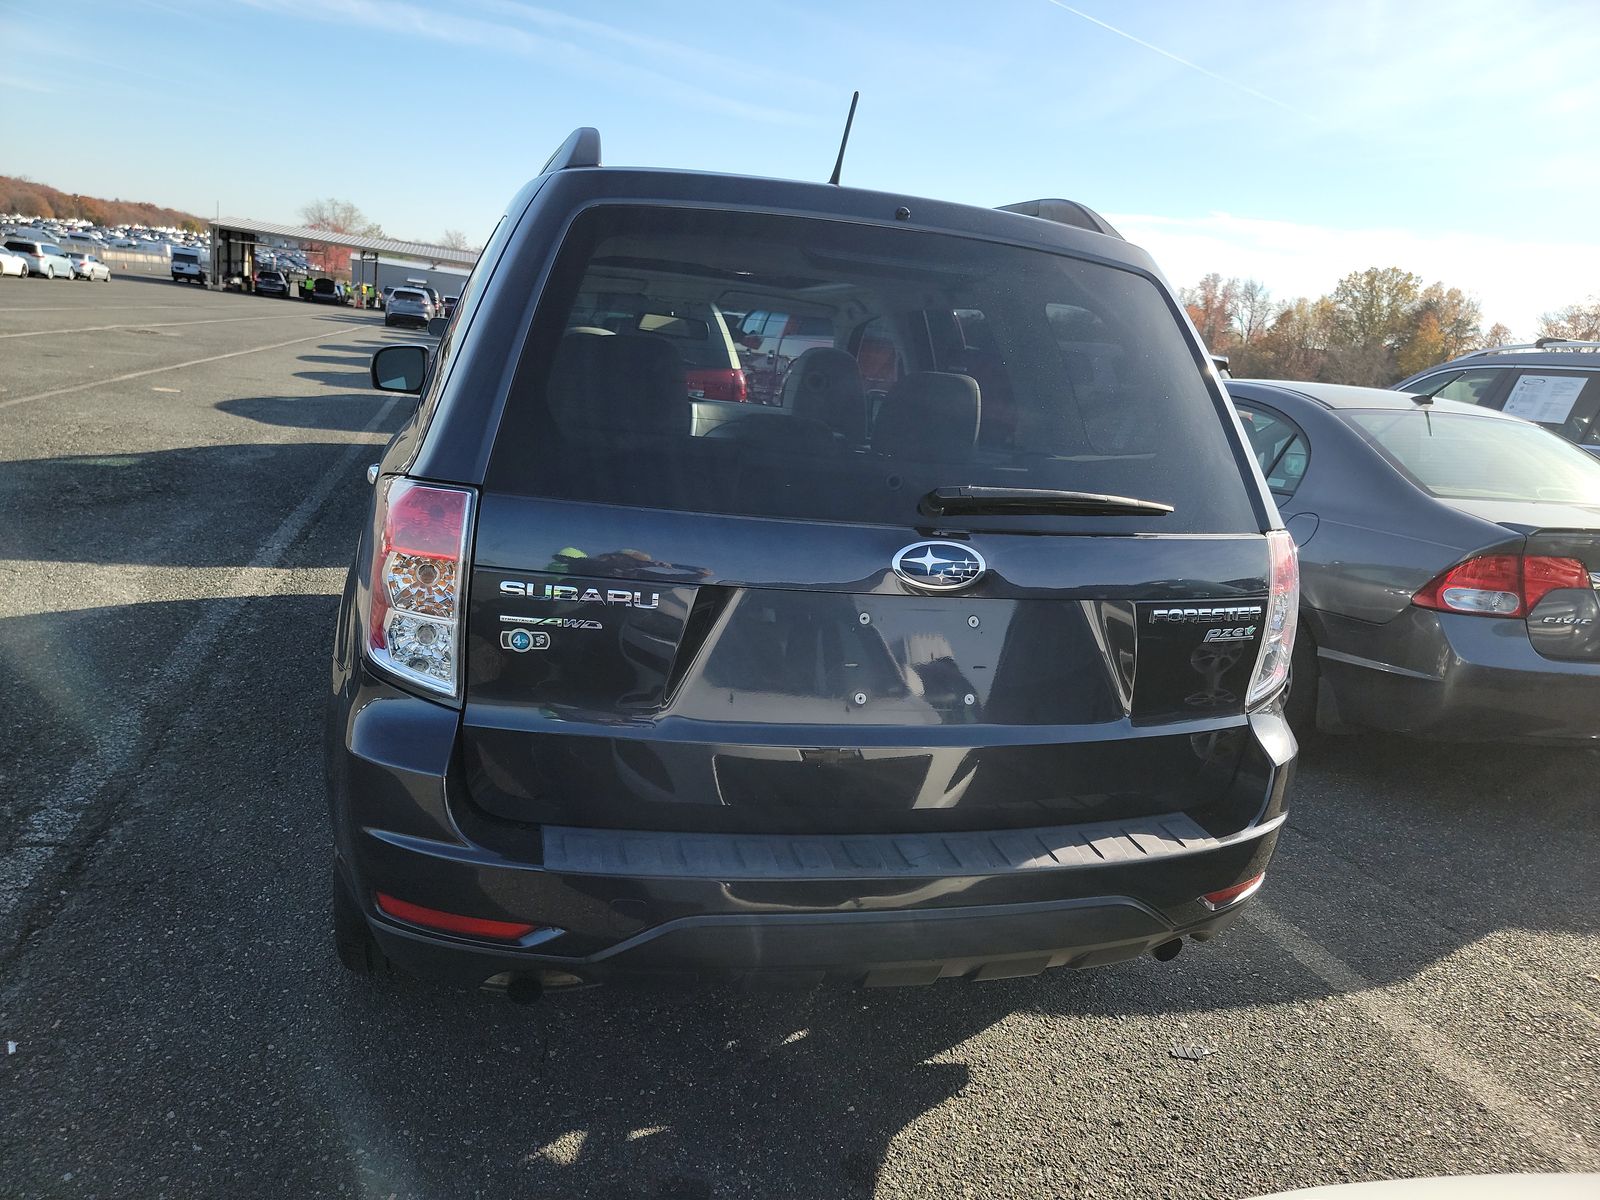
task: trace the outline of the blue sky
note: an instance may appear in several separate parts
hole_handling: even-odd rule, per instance
[[[607,5],[494,0],[9,0],[0,5],[0,113],[0,169],[76,192],[144,199],[196,211],[288,220],[318,195],[350,199],[397,236],[430,239],[454,227],[481,241],[508,198],[575,125],[599,126],[607,161],[822,179],[830,169],[851,88],[863,91],[844,182],[987,205],[1060,194],[1096,207],[1152,252],[1177,284],[1210,270],[1261,278],[1282,298],[1325,291],[1346,271],[1393,263],[1476,293],[1489,320],[1530,335],[1537,313],[1600,292],[1600,158],[1589,145],[1600,110],[1600,26],[1592,3],[1334,1],[1321,4],[1075,0],[769,0],[751,5],[615,0]]]

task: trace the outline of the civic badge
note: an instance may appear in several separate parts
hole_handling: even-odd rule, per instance
[[[500,639],[502,648],[519,653],[523,653],[533,650],[544,650],[550,646],[550,636],[543,632],[533,632],[523,629],[514,629],[501,632]]]
[[[987,572],[987,565],[981,554],[967,545],[945,541],[923,541],[906,546],[894,555],[891,566],[895,573],[903,582],[922,591],[942,593],[962,590],[977,582]]]

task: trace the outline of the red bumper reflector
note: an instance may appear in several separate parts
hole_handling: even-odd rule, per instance
[[[420,926],[463,935],[501,940],[518,940],[540,927],[532,923],[512,922],[461,915],[417,905],[382,893],[376,893],[377,908],[387,915]]]
[[[1236,904],[1254,894],[1263,885],[1265,876],[1263,873],[1225,889],[1202,895],[1199,899],[1206,907],[1214,911]]]

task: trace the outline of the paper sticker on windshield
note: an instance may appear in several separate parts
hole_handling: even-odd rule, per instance
[[[1504,406],[1505,413],[1539,423],[1560,425],[1566,422],[1579,395],[1588,381],[1587,376],[1545,375],[1524,375],[1518,380]]]

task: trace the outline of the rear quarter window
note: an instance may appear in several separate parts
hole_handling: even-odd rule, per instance
[[[1129,495],[1173,504],[1165,518],[1014,517],[971,519],[988,527],[1234,533],[1260,529],[1221,408],[1167,298],[1153,281],[1134,272],[1054,253],[925,232],[771,215],[609,205],[591,209],[574,222],[543,293],[491,457],[486,484],[493,489],[572,500],[781,518],[919,524],[918,503],[932,488],[955,485],[1057,488]],[[783,338],[783,380],[739,407],[720,400],[714,421],[684,382],[702,347],[721,348],[724,314],[742,312],[741,337]],[[769,368],[770,360],[741,347],[736,363],[748,374]]]

